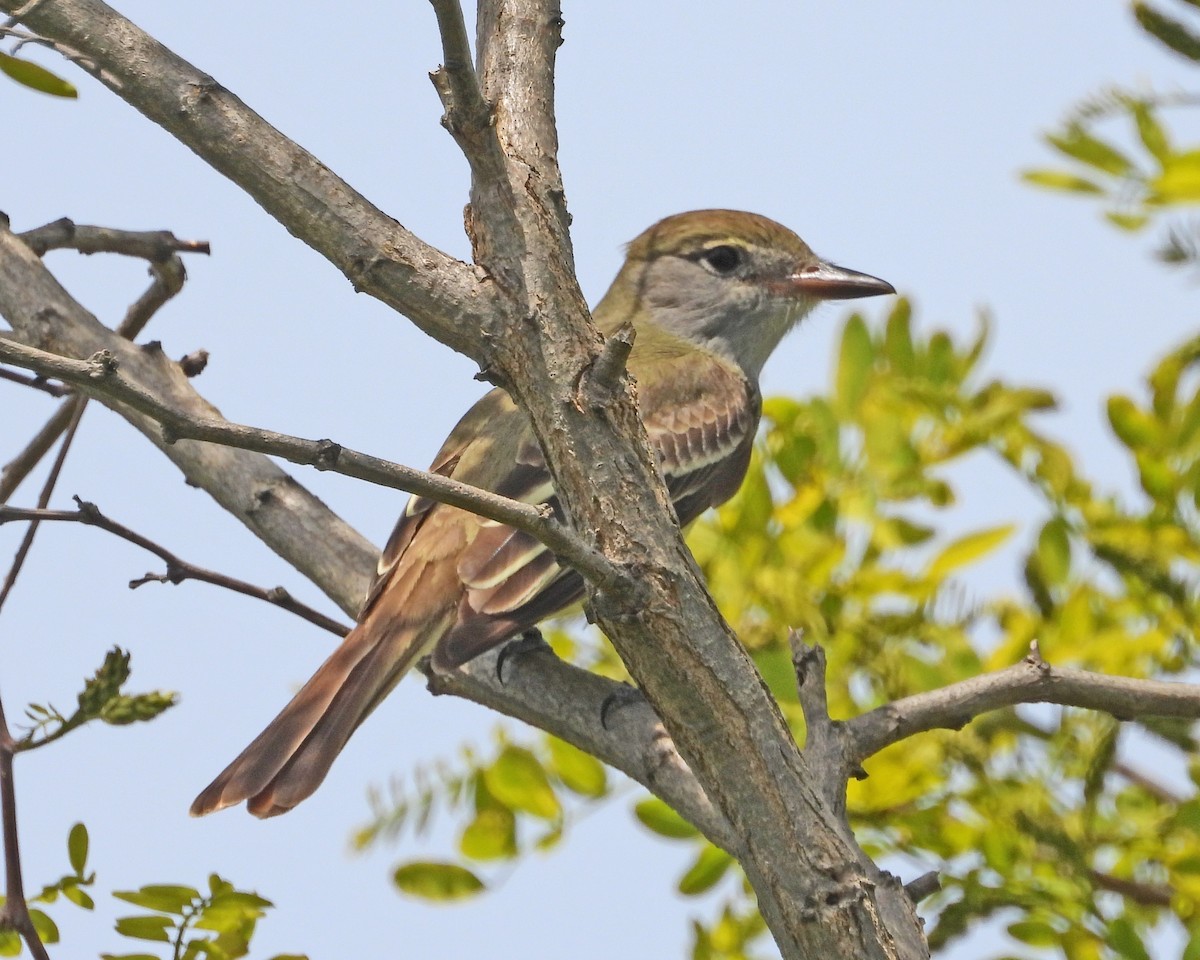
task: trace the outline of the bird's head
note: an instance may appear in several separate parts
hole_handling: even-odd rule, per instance
[[[629,244],[626,260],[610,291],[594,311],[603,328],[611,330],[630,320],[641,333],[657,328],[733,359],[749,376],[756,379],[767,358],[790,329],[820,301],[895,293],[891,283],[832,264],[818,257],[795,233],[774,221],[758,215],[732,210],[702,210],[670,216],[651,227]]]

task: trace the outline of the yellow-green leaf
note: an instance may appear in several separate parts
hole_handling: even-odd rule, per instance
[[[132,917],[117,918],[115,926],[117,932],[127,937],[158,942],[170,942],[170,936],[167,931],[174,926],[172,919],[166,916],[136,916]]]
[[[1133,115],[1140,139],[1148,151],[1162,163],[1172,152],[1168,137],[1149,105],[1141,101],[1133,105]]]
[[[480,811],[464,829],[459,842],[459,848],[463,855],[472,859],[482,861],[511,858],[517,853],[515,816],[509,808],[493,807]]]
[[[1109,398],[1107,405],[1107,412],[1110,423],[1118,438],[1130,449],[1134,450],[1158,445],[1162,438],[1161,429],[1155,420],[1135,405],[1127,396],[1115,395]]]
[[[68,851],[70,865],[77,875],[81,875],[85,867],[89,848],[89,839],[87,830],[84,824],[76,823],[71,828],[68,838]]]
[[[954,570],[975,561],[993,550],[1005,541],[1014,531],[1013,524],[1007,524],[969,534],[947,545],[934,560],[928,570],[929,577],[935,579],[942,577]]]
[[[399,867],[395,872],[393,878],[398,888],[404,893],[427,900],[447,902],[464,899],[476,895],[485,889],[485,885],[473,872],[457,864],[427,861],[414,861]]]
[[[1071,556],[1071,547],[1066,522],[1059,516],[1047,522],[1039,533],[1037,548],[1037,555],[1043,577],[1051,586],[1058,586],[1065,583],[1070,572]]]
[[[1107,211],[1104,215],[1109,222],[1121,229],[1131,232],[1139,230],[1149,222],[1149,216],[1145,214],[1135,214],[1121,213],[1114,211]]]
[[[724,851],[708,843],[701,851],[693,864],[679,881],[678,889],[681,894],[688,896],[695,896],[707,891],[717,884],[733,863],[732,857]]]
[[[862,317],[855,313],[847,322],[844,329],[837,372],[837,396],[843,410],[847,415],[856,412],[867,387],[874,355],[870,334]]]
[[[1034,185],[1056,190],[1085,194],[1101,194],[1105,192],[1102,187],[1094,182],[1083,177],[1063,171],[1043,169],[1035,169],[1022,172],[1021,176],[1024,181]]]
[[[35,63],[0,52],[0,71],[22,85],[47,94],[63,98],[77,98],[78,93],[74,85]]]
[[[634,810],[636,816],[648,829],[662,836],[674,839],[689,839],[698,835],[698,830],[664,802],[656,797],[647,797],[636,804]]]
[[[528,749],[507,745],[492,765],[485,769],[484,776],[488,790],[499,802],[514,809],[548,820],[557,819],[561,814],[560,804],[541,763]]]
[[[1108,143],[1097,138],[1084,129],[1082,125],[1073,122],[1067,129],[1064,135],[1050,134],[1046,137],[1047,142],[1066,155],[1095,168],[1114,175],[1123,175],[1133,170],[1133,164],[1123,153]]]
[[[1187,153],[1174,155],[1165,162],[1162,174],[1150,181],[1150,187],[1156,200],[1168,203],[1183,203],[1200,201],[1200,152],[1193,151]]]
[[[550,755],[550,767],[555,776],[569,789],[578,794],[592,798],[603,797],[607,790],[607,775],[604,765],[594,757],[570,744],[555,737],[549,737],[547,743]]]
[[[906,298],[901,297],[897,300],[888,317],[885,330],[884,347],[889,362],[894,370],[905,375],[911,375],[915,369],[915,354],[911,331],[911,305]]]

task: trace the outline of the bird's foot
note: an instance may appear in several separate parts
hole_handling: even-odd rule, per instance
[[[550,651],[551,649],[538,628],[532,628],[525,631],[502,647],[498,655],[495,668],[496,678],[499,682],[504,683],[503,672],[506,662],[512,657],[518,657],[536,651]]]
[[[608,721],[611,713],[615,710],[634,705],[646,703],[644,695],[638,688],[628,684],[622,684],[618,689],[606,696],[600,707],[600,717],[601,725],[605,730],[609,730]]]

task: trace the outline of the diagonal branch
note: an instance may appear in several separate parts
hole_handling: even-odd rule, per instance
[[[177,251],[209,253],[208,241],[180,241],[167,231],[138,232],[96,227],[78,227],[66,217],[18,236],[39,257],[49,249],[72,248],[84,253],[115,252],[149,259],[152,282],[145,292],[133,303],[115,332],[120,336],[133,341],[161,306],[181,291],[186,280],[186,271]],[[0,470],[0,503],[5,503],[34,468],[71,421],[76,405],[86,404],[86,398],[79,398],[61,405],[25,448]],[[35,386],[41,381],[35,380],[30,385]]]
[[[382,460],[326,440],[315,441],[213,418],[198,419],[177,411],[121,374],[115,357],[102,351],[86,361],[68,359],[0,338],[0,361],[31,369],[40,374],[71,383],[90,394],[104,397],[110,403],[129,407],[161,424],[167,444],[185,440],[201,440],[271,455],[427,497],[485,516],[530,533],[590,580],[602,585],[613,584],[618,577],[605,559],[552,517],[547,508],[523,503],[435,474]]]
[[[14,521],[27,520],[35,522],[75,522],[99,528],[155,554],[166,563],[166,574],[148,574],[128,584],[133,589],[150,582],[166,582],[177,584],[190,580],[204,582],[270,603],[296,615],[338,636],[343,636],[349,631],[345,625],[296,600],[282,587],[266,589],[190,563],[148,538],[104,515],[95,505],[76,496],[77,511],[18,508],[0,504],[0,525]]]

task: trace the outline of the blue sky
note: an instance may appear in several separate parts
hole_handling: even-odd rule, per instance
[[[581,284],[594,303],[619,265],[622,245],[659,217],[690,208],[728,206],[765,213],[795,228],[823,256],[888,279],[915,301],[917,324],[972,335],[983,307],[995,317],[987,373],[1055,389],[1064,405],[1044,426],[1069,444],[1102,487],[1130,492],[1130,468],[1104,425],[1103,400],[1112,391],[1134,392],[1155,359],[1193,330],[1195,285],[1149,259],[1150,238],[1121,235],[1101,223],[1097,207],[1022,186],[1017,171],[1053,160],[1038,138],[1080,98],[1109,83],[1186,86],[1186,70],[1138,33],[1122,3],[1015,0],[1002,4],[753,2],[737,5],[617,0],[602,4],[565,1],[558,102],[563,164]],[[367,814],[366,787],[492,736],[496,718],[406,682],[358,733],[319,794],[288,816],[262,824],[235,810],[197,822],[185,815],[192,797],[271,717],[329,650],[328,636],[267,606],[197,585],[124,587],[155,565],[148,556],[93,530],[46,527],[0,623],[5,704],[11,717],[28,701],[66,703],[114,643],[134,651],[134,688],[179,689],[182,705],[151,726],[87,729],[17,762],[27,880],[32,888],[64,871],[66,830],[77,819],[89,825],[101,891],[159,881],[201,884],[212,868],[278,903],[258,934],[256,955],[510,957],[683,956],[689,916],[707,909],[670,893],[689,853],[646,836],[620,800],[582,821],[561,850],[522,864],[496,892],[464,908],[440,909],[401,899],[387,883],[392,864],[426,850],[419,845],[351,857],[347,835]],[[420,467],[480,390],[472,366],[365,296],[201,161],[92,80],[39,54],[80,86],[80,100],[63,103],[0,83],[7,138],[0,156],[0,205],[19,231],[56,218],[136,229],[164,228],[212,242],[212,258],[188,257],[189,285],[147,331],[177,357],[203,346],[213,359],[196,386],[231,419],[339,442]],[[426,75],[441,59],[429,4],[358,3],[337,18],[313,2],[172,4],[122,0],[118,9],[225,85],[423,239],[465,258],[466,165],[439,124],[440,106]],[[93,405],[59,487],[61,504],[75,492],[193,561],[324,602],[113,415]],[[58,252],[48,261],[67,286],[106,323],[115,324],[146,281],[144,264]],[[839,309],[826,307],[777,352],[763,378],[767,394],[819,391],[829,382]],[[385,539],[404,496],[322,473],[297,475],[375,542]],[[952,522],[965,526],[1038,519],[1028,498],[980,471]],[[102,895],[96,915],[56,908],[70,955],[130,949],[110,928],[125,910]],[[44,398],[0,387],[0,458],[8,459],[50,412]],[[995,592],[1016,584],[1015,565],[1003,556],[984,567],[972,587]],[[9,556],[20,531],[0,528],[0,556]],[[450,847],[448,824],[426,848],[434,855]],[[951,955],[988,955],[986,942]],[[867,301],[864,312],[876,323],[883,307]],[[36,480],[14,502],[33,502]]]

